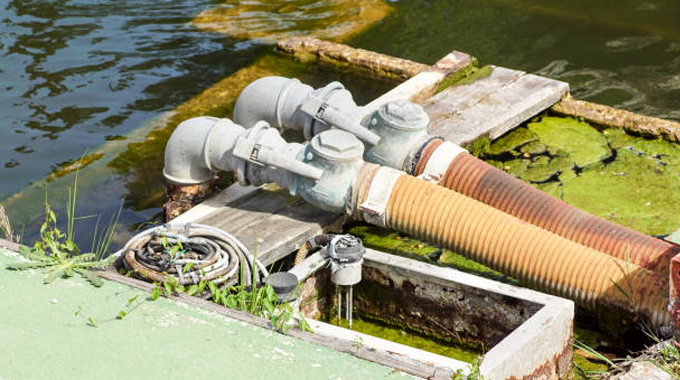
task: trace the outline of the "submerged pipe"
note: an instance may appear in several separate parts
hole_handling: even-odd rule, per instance
[[[269,166],[243,171],[243,181],[260,183],[264,179],[286,177],[279,184],[314,205],[326,210],[346,213],[375,225],[391,228],[437,244],[516,278],[525,283],[542,291],[571,299],[587,309],[598,312],[604,310],[641,315],[650,325],[660,329],[670,323],[670,315],[667,310],[668,278],[634,264],[630,264],[537,227],[469,197],[388,167],[366,163],[362,159],[364,145],[351,134],[337,130],[328,130],[314,137],[311,142],[300,147],[295,156],[299,163],[323,171],[321,178],[312,178],[297,172]],[[222,146],[221,162],[230,163],[235,166],[222,165],[223,170],[233,170],[243,163],[234,155],[237,149]],[[240,132],[239,136],[221,137],[226,141],[237,141],[245,132]],[[230,133],[239,133],[235,127]]]
[[[456,191],[561,236],[620,259],[666,275],[671,258],[680,253],[680,246],[649,236],[595,216],[568,204],[478,159],[459,146],[427,134],[428,116],[420,106],[407,101],[399,101],[387,103],[371,114],[365,116],[343,89],[343,102],[336,102],[336,109],[361,123],[370,132],[380,137],[378,143],[366,146],[364,157],[366,161],[398,169]],[[303,129],[307,139],[330,128],[330,124],[323,124],[323,128],[310,126],[315,120],[300,110],[304,102],[303,95],[312,91],[311,87],[305,85],[296,80],[278,77],[265,77],[257,80],[247,87],[238,98],[235,110],[235,120],[247,126],[262,118],[278,128]],[[305,89],[291,92],[290,88],[301,88]]]

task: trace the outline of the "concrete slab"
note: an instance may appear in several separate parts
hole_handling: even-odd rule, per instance
[[[458,271],[388,254],[368,248],[364,260],[362,284],[355,286],[355,309],[401,325],[411,326],[420,331],[438,331],[441,337],[451,331],[462,339],[481,342],[490,349],[485,352],[480,368],[481,374],[488,380],[525,379],[557,380],[568,374],[571,367],[574,305],[572,301],[527,289],[501,283]],[[361,341],[369,351],[383,352],[416,362],[419,373],[429,373],[428,378],[450,378],[457,370],[468,371],[468,364],[455,360],[316,321],[310,321],[310,325],[317,333],[331,336],[338,341]],[[327,281],[327,259],[323,251],[311,256],[290,271],[300,279],[306,279],[301,298],[301,313],[317,314],[334,295],[323,294],[323,281]],[[408,301],[393,301],[383,305],[380,301],[364,304],[360,295],[362,288],[368,286],[372,293],[381,288],[389,293],[388,298],[396,295],[388,291],[393,289]],[[415,367],[410,361],[409,368],[401,367],[397,361],[395,368],[410,371]],[[422,315],[437,315],[437,322],[433,323]]]
[[[18,261],[16,255],[0,248],[0,293],[2,297],[0,316],[0,380],[63,379],[208,379],[367,379],[404,378],[404,373],[322,346],[281,334],[187,304],[163,298],[153,302],[146,302],[123,320],[112,320],[132,296],[147,297],[147,292],[109,281],[101,288],[95,288],[76,277],[44,286],[41,273],[11,271],[4,268],[8,263]],[[95,328],[88,326],[85,319],[73,315],[78,308],[82,308],[81,315],[94,318],[100,327]]]

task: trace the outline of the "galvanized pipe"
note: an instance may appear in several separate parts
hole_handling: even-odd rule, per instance
[[[680,252],[680,246],[652,237],[590,214],[549,195],[464,151],[452,151],[444,152],[449,144],[439,139],[430,142],[423,148],[419,160],[414,167],[413,175],[425,177],[445,187],[482,202],[568,239],[661,274],[667,275],[670,260]],[[444,171],[428,172],[428,167],[444,168]],[[440,162],[436,166],[434,160]]]
[[[610,256],[542,229],[459,193],[398,172],[394,169],[368,164],[362,168],[357,180],[355,216],[374,224],[393,229],[434,243],[443,248],[449,249],[515,278],[530,286],[545,292],[574,300],[578,304],[592,311],[599,312],[607,309],[644,316],[647,323],[658,328],[670,324],[670,316],[667,309],[668,281],[666,277],[641,267]]]

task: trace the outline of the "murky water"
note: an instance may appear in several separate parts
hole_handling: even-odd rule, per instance
[[[124,197],[121,240],[143,222],[158,220],[163,183],[160,174],[163,145],[169,131],[163,128],[170,115],[164,114],[227,76],[264,59],[270,60],[258,67],[259,73],[277,72],[301,76],[317,85],[341,78],[365,103],[390,86],[327,69],[308,67],[270,58],[273,38],[308,32],[344,39],[350,44],[431,64],[453,48],[477,56],[481,62],[503,65],[570,81],[574,96],[657,116],[680,119],[680,3],[672,0],[647,2],[627,1],[583,1],[415,0],[380,3],[386,17],[369,27],[359,23],[360,33],[352,33],[351,19],[339,0],[306,1],[257,2],[245,12],[233,12],[239,3],[230,0],[222,6],[208,0],[189,0],[96,2],[91,0],[27,1],[0,0],[0,111],[3,115],[0,143],[0,196],[17,226],[26,225],[26,238],[34,237],[46,183],[57,206],[63,205],[67,187],[73,183],[73,163],[85,154],[90,156],[90,165],[81,170],[79,189],[80,215],[101,214],[107,217],[115,212]],[[226,34],[203,31],[191,23],[195,16],[212,12],[217,8],[239,17],[239,25],[268,25],[272,35],[239,33]],[[229,106],[191,106],[193,111],[229,116]],[[357,12],[366,12],[375,1],[347,0]],[[87,245],[92,222],[83,221],[81,240]]]

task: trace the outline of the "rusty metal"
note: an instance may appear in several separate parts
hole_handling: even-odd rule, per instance
[[[444,140],[440,138],[436,138],[427,142],[416,156],[414,160],[415,165],[412,171],[413,175],[417,176],[421,174],[425,169],[426,165],[433,153],[444,141]]]
[[[673,321],[673,325],[676,337],[680,337],[680,254],[671,259],[670,268],[669,305],[670,313]]]
[[[668,278],[634,264],[625,262],[559,236],[453,191],[409,176],[401,176],[394,186],[387,206],[386,223],[389,227],[429,241],[463,255],[522,281],[527,285],[548,293],[571,299],[587,309],[597,312],[608,310],[642,316],[650,325],[659,328],[670,324],[670,315],[667,310]],[[376,170],[367,165],[366,171]],[[361,183],[369,187],[370,183]]]
[[[680,253],[680,247],[619,225],[588,213],[547,194],[495,167],[488,164],[467,153],[460,153],[452,160],[446,172],[441,180],[440,185],[482,202],[544,229],[586,246],[659,273],[666,275],[671,258]],[[421,174],[427,162],[418,162],[413,176]],[[430,152],[433,147],[426,147],[423,152]],[[421,161],[427,161],[424,153]],[[435,147],[436,141],[429,144]]]

